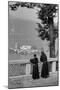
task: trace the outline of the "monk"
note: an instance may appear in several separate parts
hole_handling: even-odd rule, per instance
[[[38,59],[36,55],[37,54],[34,54],[34,58],[32,59],[30,59],[30,61],[32,64],[33,65],[32,76],[33,79],[39,79],[39,74],[38,63]]]

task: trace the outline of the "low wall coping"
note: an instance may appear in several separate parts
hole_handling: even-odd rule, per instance
[[[30,61],[27,59],[23,59],[25,60],[12,60],[8,61],[8,64],[15,64],[19,63],[22,64],[30,64]],[[49,58],[48,62],[51,62],[58,61],[58,58]],[[40,62],[39,61],[39,63],[40,63]]]

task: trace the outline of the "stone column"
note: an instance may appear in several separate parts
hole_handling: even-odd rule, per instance
[[[56,72],[56,61],[53,61],[52,64],[52,72]]]
[[[26,75],[30,75],[30,71],[32,70],[30,70],[31,68],[31,67],[30,63],[27,63],[26,66]]]

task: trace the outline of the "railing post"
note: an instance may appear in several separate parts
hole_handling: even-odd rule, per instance
[[[56,61],[53,61],[52,64],[52,72],[56,72]]]
[[[31,67],[30,63],[27,63],[26,66],[26,75],[30,75],[30,71],[32,70],[30,70],[31,68]]]

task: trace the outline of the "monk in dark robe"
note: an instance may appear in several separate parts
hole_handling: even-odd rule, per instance
[[[32,78],[35,79],[39,79],[39,75],[38,62],[38,57],[37,59],[36,54],[34,54],[34,58],[29,60],[31,61],[29,62],[31,62],[33,66],[32,73]]]
[[[47,57],[46,55],[42,50],[40,60],[43,64],[42,64],[41,77],[46,78],[49,76],[49,70],[48,66]]]

